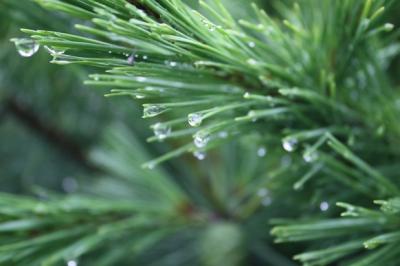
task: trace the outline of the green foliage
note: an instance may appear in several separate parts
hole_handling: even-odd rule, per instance
[[[83,65],[92,73],[85,83],[90,86],[111,89],[107,96],[128,96],[143,105],[143,117],[155,123],[150,127],[156,135],[147,139],[160,145],[144,148],[126,127],[113,125],[104,134],[104,143],[92,151],[90,159],[101,171],[98,178],[88,184],[83,181],[81,193],[63,199],[55,195],[43,201],[3,195],[5,206],[15,201],[13,212],[2,206],[0,230],[6,231],[0,250],[0,262],[22,264],[26,261],[47,265],[79,258],[83,265],[203,265],[293,265],[287,258],[292,256],[305,265],[397,265],[400,251],[398,158],[400,139],[398,79],[395,75],[400,53],[399,33],[390,22],[398,13],[400,4],[387,0],[334,0],[272,1],[262,7],[244,2],[237,8],[219,0],[202,1],[189,5],[180,0],[148,0],[136,1],[114,0],[35,0],[44,8],[79,19],[74,30],[23,28],[37,44],[48,47],[55,65]],[[295,247],[271,246],[270,223],[274,226],[271,232],[276,242],[297,242]],[[208,159],[199,163],[184,154],[191,153],[202,161],[207,153]],[[346,210],[339,219],[335,203]],[[378,211],[372,202],[382,206]],[[153,160],[154,153],[162,154]]]

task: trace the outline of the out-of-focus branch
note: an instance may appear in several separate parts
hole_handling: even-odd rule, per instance
[[[22,124],[30,129],[45,140],[50,143],[64,154],[88,170],[93,171],[101,171],[96,166],[89,162],[85,154],[85,149],[64,132],[55,126],[41,120],[39,116],[28,106],[19,102],[14,97],[10,97],[4,101],[4,111],[16,117]]]

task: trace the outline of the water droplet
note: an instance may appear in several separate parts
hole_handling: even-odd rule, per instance
[[[148,58],[148,56],[147,55],[143,55],[143,58],[142,56],[143,60],[147,60]]]
[[[199,160],[204,160],[206,157],[206,152],[204,151],[197,151],[193,152],[193,155]]]
[[[39,49],[39,44],[34,41],[34,40],[26,38],[23,38],[19,39],[11,39],[12,43],[13,41],[19,54],[24,57],[30,57],[36,53]]]
[[[160,140],[163,140],[169,136],[171,132],[171,127],[168,125],[162,123],[158,123],[154,125],[153,128],[155,136]]]
[[[261,202],[261,203],[263,206],[267,206],[271,205],[272,201],[273,200],[269,197],[264,197]]]
[[[75,192],[77,190],[78,186],[78,184],[75,178],[69,177],[65,177],[62,181],[62,187],[65,192],[70,193]]]
[[[54,47],[44,46],[44,47],[50,54],[54,56],[58,56],[64,54],[66,50],[61,48]]]
[[[389,31],[393,30],[394,26],[392,23],[385,23],[384,25],[384,29],[385,31]]]
[[[148,169],[151,170],[155,168],[156,164],[153,162],[149,162],[145,164],[144,165],[143,167]]]
[[[188,115],[188,121],[189,125],[193,127],[197,127],[201,125],[203,118],[203,116],[199,113],[192,113]]]
[[[293,152],[297,147],[298,141],[296,139],[292,138],[285,138],[284,140],[283,138],[282,144],[283,148],[287,151],[289,152]]]
[[[247,92],[242,96],[247,99],[248,98],[250,97],[250,93],[248,92]]]
[[[138,77],[135,79],[139,82],[146,82],[147,80],[147,78],[145,77]]]
[[[318,153],[315,151],[307,151],[303,154],[303,158],[305,162],[309,163],[314,161],[318,159]]]
[[[73,260],[69,260],[67,263],[67,266],[78,266],[78,265],[77,261]]]
[[[154,117],[166,111],[168,109],[164,107],[159,105],[149,105],[151,106],[146,106],[144,107],[143,116],[144,118],[149,117]]]
[[[177,66],[177,62],[171,61],[169,65],[172,67],[173,67]]]
[[[218,136],[221,138],[227,138],[228,137],[228,133],[226,131],[222,131],[218,133]]]
[[[206,19],[202,19],[203,24],[208,28],[208,30],[212,32],[215,31],[216,27],[216,26],[211,23],[207,20]]]
[[[256,65],[257,63],[258,62],[254,59],[251,58],[247,60],[247,63],[251,65]]]
[[[135,62],[135,55],[133,53],[127,58],[127,62],[129,65],[133,65]]]
[[[141,94],[136,94],[135,97],[137,99],[144,99],[145,97],[145,95]]]
[[[207,134],[200,132],[199,132],[195,134],[194,139],[194,143],[196,147],[200,148],[204,148],[208,143],[210,139],[210,136]]]
[[[267,153],[267,151],[265,147],[260,147],[257,151],[257,155],[260,157],[265,157],[266,153]]]
[[[324,212],[328,210],[329,208],[329,203],[325,201],[324,201],[320,203],[320,210]]]
[[[249,47],[254,48],[256,46],[255,42],[249,42],[248,45]]]
[[[262,198],[262,197],[266,197],[269,193],[268,189],[264,188],[260,188],[257,192],[257,195]]]

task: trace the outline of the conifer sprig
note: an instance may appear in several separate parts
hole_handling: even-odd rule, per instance
[[[251,165],[252,172],[230,181],[209,180],[213,189],[205,193],[213,209],[225,219],[248,223],[255,222],[260,204],[270,206],[269,190],[261,190],[264,186],[273,191],[275,197],[283,201],[278,204],[297,205],[300,198],[304,204],[290,214],[279,212],[284,217],[311,217],[312,222],[280,221],[272,231],[278,242],[302,241],[307,240],[322,241],[317,250],[303,253],[294,257],[307,265],[324,265],[348,259],[351,266],[372,265],[379,259],[383,262],[391,263],[400,251],[395,245],[399,243],[396,203],[399,196],[398,167],[391,165],[399,156],[400,125],[397,123],[400,111],[396,104],[399,94],[393,87],[386,69],[394,54],[389,53],[392,24],[386,22],[385,9],[392,6],[394,1],[376,0],[359,1],[355,0],[335,1],[308,0],[292,5],[280,0],[275,7],[276,14],[272,15],[253,5],[254,18],[236,20],[219,0],[200,1],[201,12],[193,10],[179,0],[110,1],[106,0],[36,0],[45,8],[63,12],[87,22],[76,25],[81,35],[42,30],[23,29],[39,44],[48,46],[53,58],[52,63],[89,65],[99,68],[102,73],[92,74],[86,84],[93,86],[112,88],[108,96],[126,95],[143,104],[143,118],[161,118],[151,126],[155,134],[149,141],[169,141],[180,146],[145,165],[152,169],[159,163],[188,152],[194,152],[197,158],[203,158],[206,151],[223,144],[241,141],[253,142],[268,148],[268,172],[258,178],[252,178],[260,166]],[[155,191],[163,191],[162,197],[191,202],[193,195],[188,196],[170,182],[171,177],[155,174],[155,180],[148,183]],[[320,219],[333,203],[339,199],[353,204],[337,204],[347,209],[346,218],[334,219]],[[233,244],[226,254],[236,251],[242,236],[237,227],[230,224],[222,229],[229,233]],[[130,176],[117,165],[119,152],[102,160],[102,153],[97,155],[102,164],[114,169],[122,176]],[[320,194],[333,196],[329,201],[322,201],[320,207],[321,213],[316,214],[306,206],[321,198]],[[377,202],[384,206],[381,211],[355,206],[388,197],[392,200]],[[148,169],[134,169],[141,183],[152,174]],[[373,252],[363,250],[379,244],[385,245]],[[257,155],[262,158],[267,151],[257,149]],[[235,160],[233,156],[225,154],[222,158]],[[211,229],[210,239],[218,238]],[[267,221],[271,216],[260,214]],[[232,265],[239,262],[232,256]],[[122,143],[117,150],[125,150]],[[292,188],[300,193],[294,196]],[[309,249],[316,250],[311,243]]]

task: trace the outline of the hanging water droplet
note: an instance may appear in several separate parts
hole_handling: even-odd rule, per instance
[[[324,212],[328,210],[329,208],[329,203],[325,201],[324,201],[320,203],[320,210]]]
[[[156,165],[154,162],[149,162],[145,164],[144,165],[143,167],[150,170],[154,169]]]
[[[139,82],[146,82],[147,80],[147,78],[145,77],[138,77],[135,79]]]
[[[226,131],[222,131],[218,133],[218,135],[220,138],[224,138],[223,139],[228,137],[228,133]]]
[[[269,197],[264,197],[261,202],[261,203],[263,206],[267,206],[271,205],[272,201],[273,200]]]
[[[267,152],[266,148],[264,147],[260,147],[257,151],[258,158],[259,157],[265,157],[265,156]]]
[[[168,109],[163,106],[157,105],[149,105],[144,107],[143,116],[145,118],[150,117],[154,117],[166,111]]]
[[[133,53],[127,58],[127,62],[129,65],[133,65],[135,62],[135,54]]]
[[[64,54],[66,50],[61,48],[46,46],[43,47],[53,56],[58,56]]]
[[[253,122],[257,122],[257,114],[254,110],[250,110],[247,114],[248,117],[251,118],[252,123]]]
[[[177,66],[177,62],[172,61],[168,64],[172,67],[173,67]]]
[[[78,186],[78,184],[75,178],[69,177],[65,177],[62,181],[62,187],[65,192],[70,193],[75,192],[77,190]]]
[[[170,126],[163,123],[158,123],[154,125],[153,128],[155,136],[160,140],[163,140],[169,136],[171,132],[171,128]]]
[[[193,152],[193,155],[199,160],[204,160],[206,157],[206,152],[204,151],[197,151]]]
[[[23,38],[19,39],[11,39],[12,43],[13,41],[19,54],[24,57],[30,57],[36,53],[39,49],[39,44],[34,41],[34,40],[26,38]]]
[[[67,266],[78,266],[78,265],[77,261],[73,260],[69,260],[67,263]]]
[[[287,151],[289,152],[293,152],[297,147],[298,141],[296,139],[292,138],[285,138],[284,140],[283,138],[282,144],[283,148]]]
[[[250,97],[250,93],[248,92],[247,92],[242,96],[247,99],[248,98]]]
[[[248,45],[250,48],[254,48],[256,46],[255,42],[249,42]]]
[[[309,163],[314,161],[318,159],[318,153],[315,151],[307,151],[303,154],[303,158],[305,162]]]
[[[198,113],[192,113],[188,115],[188,121],[189,125],[193,127],[197,127],[201,125],[203,118],[202,114]]]
[[[195,134],[194,139],[194,143],[196,147],[200,148],[204,148],[208,143],[210,139],[210,136],[207,134],[200,132],[199,132]]]
[[[247,60],[247,63],[251,65],[256,65],[257,63],[258,62],[254,59],[251,58]]]
[[[260,188],[257,192],[257,195],[262,198],[262,197],[266,197],[269,193],[268,189],[264,188]]]
[[[143,60],[147,60],[148,58],[148,56],[147,55],[143,55],[143,58],[142,56]]]
[[[144,99],[145,97],[145,95],[141,94],[136,94],[135,97],[137,99]]]

